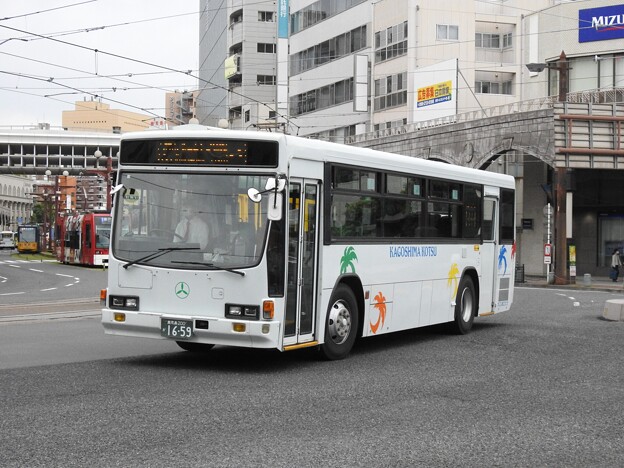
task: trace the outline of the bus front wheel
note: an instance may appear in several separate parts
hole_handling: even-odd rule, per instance
[[[325,359],[332,360],[337,360],[345,358],[351,350],[356,339],[359,321],[356,299],[351,289],[344,285],[339,285],[332,294],[330,301],[325,324],[325,333],[324,342],[320,347],[321,354]]]
[[[176,341],[177,345],[184,350],[195,353],[205,353],[211,350],[215,346],[212,344],[196,343],[192,342],[182,341]]]
[[[453,325],[453,331],[458,334],[465,334],[469,332],[472,327],[476,311],[477,303],[475,289],[472,279],[468,276],[464,276],[459,285],[456,298],[455,313]]]

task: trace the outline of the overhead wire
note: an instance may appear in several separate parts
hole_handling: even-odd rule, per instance
[[[179,70],[135,59],[117,54],[114,54],[99,50],[90,48],[76,44],[70,43],[63,41],[59,41],[71,46],[83,48],[98,53],[106,54],[114,57],[122,59],[129,60],[146,65],[157,67],[167,70],[166,72],[152,72],[155,73],[184,73],[187,75],[197,79],[197,80],[204,81],[208,84],[211,84],[210,80],[205,80],[201,78],[195,76],[191,74],[191,70],[187,71]],[[45,36],[37,34],[34,34],[35,37],[31,40],[40,39],[44,39],[55,40],[53,37]],[[173,16],[181,16],[179,15],[169,15],[171,16],[140,20],[143,21],[152,21],[165,18],[169,18]],[[127,22],[123,23],[119,23],[115,25],[110,25],[106,27],[120,26],[123,25],[131,24],[134,22]],[[215,75],[221,68],[215,68],[211,77],[212,79]],[[216,87],[221,87],[225,92],[232,91],[220,85],[216,85]],[[416,46],[419,47],[433,47],[437,44],[429,44],[422,46]],[[220,10],[223,4],[223,0],[218,8],[209,11],[213,11]],[[472,40],[467,41],[453,41],[454,44],[461,42],[475,42]],[[31,37],[33,34],[26,31],[21,31],[21,32],[30,35],[26,37]],[[226,24],[225,28],[223,29],[222,34],[227,29],[228,25]],[[371,49],[369,54],[373,55],[375,51]],[[514,64],[506,64],[501,66],[514,66]],[[482,0],[478,0],[482,3],[490,3]],[[524,11],[528,11],[535,12],[528,9],[521,9]],[[107,77],[111,77],[114,75],[104,75]],[[259,4],[266,3],[264,2],[256,2]],[[516,35],[516,37],[522,37],[522,35]],[[154,87],[152,88],[159,89],[163,88]],[[13,28],[14,30],[19,31],[17,28]],[[462,68],[466,71],[466,66]],[[240,94],[244,98],[248,97]],[[94,78],[100,75],[97,75],[92,77]],[[6,26],[0,25],[1,28]],[[79,30],[83,32],[86,30]],[[84,3],[90,3],[88,2],[81,2]],[[67,7],[73,5],[67,5]],[[197,14],[196,12],[191,14]],[[19,16],[25,16],[24,14]],[[201,66],[199,71],[201,72]],[[414,73],[413,71],[408,73]],[[234,94],[238,94],[235,91]],[[224,100],[222,98],[221,102]],[[55,85],[58,83],[54,83]],[[72,4],[77,5],[79,4]]]

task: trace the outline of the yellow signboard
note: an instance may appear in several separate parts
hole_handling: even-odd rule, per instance
[[[417,107],[422,107],[452,100],[452,81],[447,81],[419,88],[417,92]]]
[[[225,79],[230,78],[238,72],[238,55],[233,55],[225,59],[224,65]]]

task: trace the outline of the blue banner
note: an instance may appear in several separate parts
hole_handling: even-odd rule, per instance
[[[278,0],[278,9],[277,13],[278,17],[278,38],[288,38],[289,14],[289,7],[288,0]]]
[[[624,5],[614,5],[605,7],[579,10],[579,43],[587,42],[609,40],[613,39],[624,38]]]

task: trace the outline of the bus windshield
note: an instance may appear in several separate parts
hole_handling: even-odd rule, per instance
[[[269,175],[264,175],[134,172],[120,173],[119,182],[122,186],[118,192],[115,204],[115,219],[112,245],[114,257],[124,261],[167,268],[220,269],[242,268],[256,265],[260,261],[268,224],[266,196],[260,203],[253,203],[246,194],[250,187],[264,188]]]

